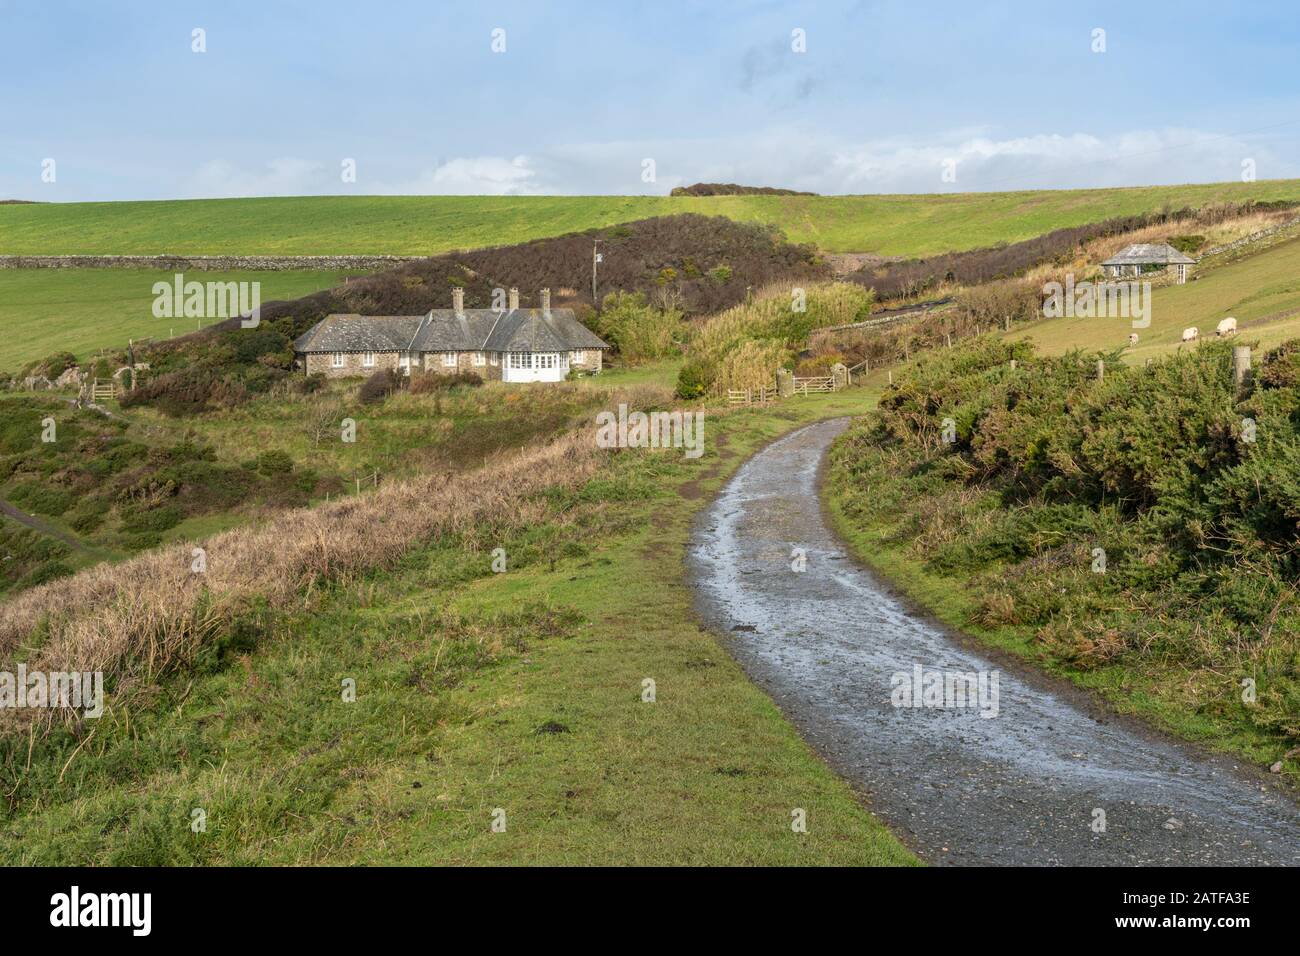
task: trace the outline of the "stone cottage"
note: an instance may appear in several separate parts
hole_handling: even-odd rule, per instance
[[[1196,261],[1167,244],[1133,244],[1120,251],[1117,255],[1103,262],[1102,266],[1107,276],[1116,278],[1128,275],[1136,276],[1157,269],[1162,269],[1171,273],[1175,282],[1181,284],[1185,282],[1190,268]]]
[[[294,350],[307,374],[322,373],[329,377],[362,376],[384,368],[442,373],[472,372],[487,380],[511,382],[561,382],[571,370],[600,371],[607,344],[579,322],[570,308],[550,308],[550,290],[541,290],[541,309],[520,309],[518,289],[509,289],[507,310],[464,309],[462,289],[455,288],[452,309],[433,309],[423,316],[364,316],[356,314],[330,314],[293,342]]]

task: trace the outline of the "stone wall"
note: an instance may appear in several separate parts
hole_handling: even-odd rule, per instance
[[[366,377],[381,369],[394,369],[399,367],[399,352],[374,352],[375,364],[371,366],[363,365],[364,354],[360,352],[344,352],[343,356],[345,365],[336,368],[333,364],[333,353],[306,353],[305,358],[305,370],[307,374],[323,373],[327,378]]]
[[[428,257],[375,255],[369,256],[190,256],[169,255],[147,256],[81,256],[38,256],[0,255],[0,269],[51,269],[70,268],[143,269],[173,271],[273,271],[306,270],[338,271],[353,270],[380,270]]]
[[[1212,256],[1231,251],[1260,241],[1271,237],[1300,223],[1300,217],[1296,217],[1269,228],[1257,232],[1229,243],[1208,248],[1199,253],[1200,258]]]
[[[416,366],[427,372],[437,374],[454,374],[458,372],[469,372],[478,375],[486,381],[498,381],[503,377],[498,353],[483,352],[485,365],[474,365],[475,352],[463,352],[455,353],[457,361],[455,366],[446,365],[444,357],[447,353],[425,352],[422,357],[423,364]],[[494,357],[498,361],[493,364]]]

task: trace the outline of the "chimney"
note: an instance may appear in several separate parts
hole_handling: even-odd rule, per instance
[[[453,309],[457,316],[464,314],[464,290],[460,287],[454,287],[452,291],[453,295]]]
[[[540,293],[541,308],[544,315],[549,316],[550,312],[550,288],[543,288]]]
[[[509,310],[513,311],[519,309],[519,293],[517,288],[513,287],[509,289]]]

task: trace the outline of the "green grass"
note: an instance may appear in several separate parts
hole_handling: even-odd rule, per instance
[[[60,351],[70,351],[83,360],[102,348],[124,349],[129,339],[164,338],[196,330],[196,319],[154,317],[152,285],[159,281],[173,282],[174,272],[130,269],[36,269],[32,270],[0,270],[0,370],[15,371],[27,363]],[[191,272],[187,281],[260,281],[262,302],[295,298],[337,285],[345,273],[321,271],[290,271],[282,272]]]
[[[1045,354],[1059,355],[1073,348],[1108,350],[1126,345],[1129,332],[1138,331],[1139,345],[1125,352],[1125,360],[1135,364],[1185,347],[1180,340],[1184,328],[1197,327],[1202,338],[1213,338],[1218,321],[1231,315],[1237,319],[1241,341],[1258,341],[1264,349],[1300,335],[1300,238],[1295,238],[1258,253],[1204,272],[1195,281],[1152,289],[1151,328],[1134,330],[1129,319],[1059,318],[1044,320],[1009,333],[1007,339],[1029,339]]]
[[[1232,753],[1260,766],[1278,759],[1278,739],[1248,722],[1201,710],[1189,690],[1194,678],[1188,670],[1164,663],[1112,664],[1092,670],[1073,667],[1049,656],[1035,637],[1033,628],[1017,626],[983,627],[974,621],[981,602],[981,579],[976,575],[934,571],[899,542],[900,524],[885,518],[864,523],[858,511],[851,520],[845,512],[851,497],[840,484],[827,483],[827,507],[836,533],[848,543],[852,553],[910,600],[953,629],[1024,659],[1027,663],[1097,694],[1118,713],[1133,715],[1176,736],[1218,750]]]
[[[0,206],[0,254],[279,254],[286,255],[387,254],[426,255],[458,249],[515,243],[659,215],[689,212],[776,224],[794,241],[810,242],[830,252],[870,252],[893,256],[919,256],[1022,240],[1056,229],[1173,206],[1249,200],[1300,199],[1300,180],[1101,189],[910,195],[670,197],[640,196],[500,197],[461,196],[317,197],[18,205]]]
[[[741,462],[766,441],[819,416],[864,411],[875,393],[855,391],[710,419],[706,455],[693,462],[673,452],[623,452],[579,493],[553,502],[550,517],[500,543],[510,557],[506,574],[491,574],[489,554],[467,552],[449,539],[411,554],[398,571],[337,586],[316,597],[302,614],[274,621],[162,687],[155,702],[110,709],[78,753],[72,737],[0,741],[0,779],[11,798],[0,809],[0,860],[6,863],[201,864],[914,864],[916,859],[879,824],[695,619],[682,560],[693,517]],[[808,833],[791,832],[793,808],[807,810]],[[207,832],[190,831],[195,807],[207,811]],[[356,680],[356,703],[341,701],[342,679]],[[491,832],[492,812],[505,811],[506,832]],[[656,683],[656,702],[641,701],[645,678]]]

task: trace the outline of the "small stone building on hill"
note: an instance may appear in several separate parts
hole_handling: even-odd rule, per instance
[[[1111,258],[1102,263],[1106,276],[1118,278],[1127,275],[1137,276],[1143,273],[1162,269],[1171,272],[1175,282],[1181,284],[1185,282],[1188,273],[1196,261],[1167,244],[1135,244],[1127,247]]]

